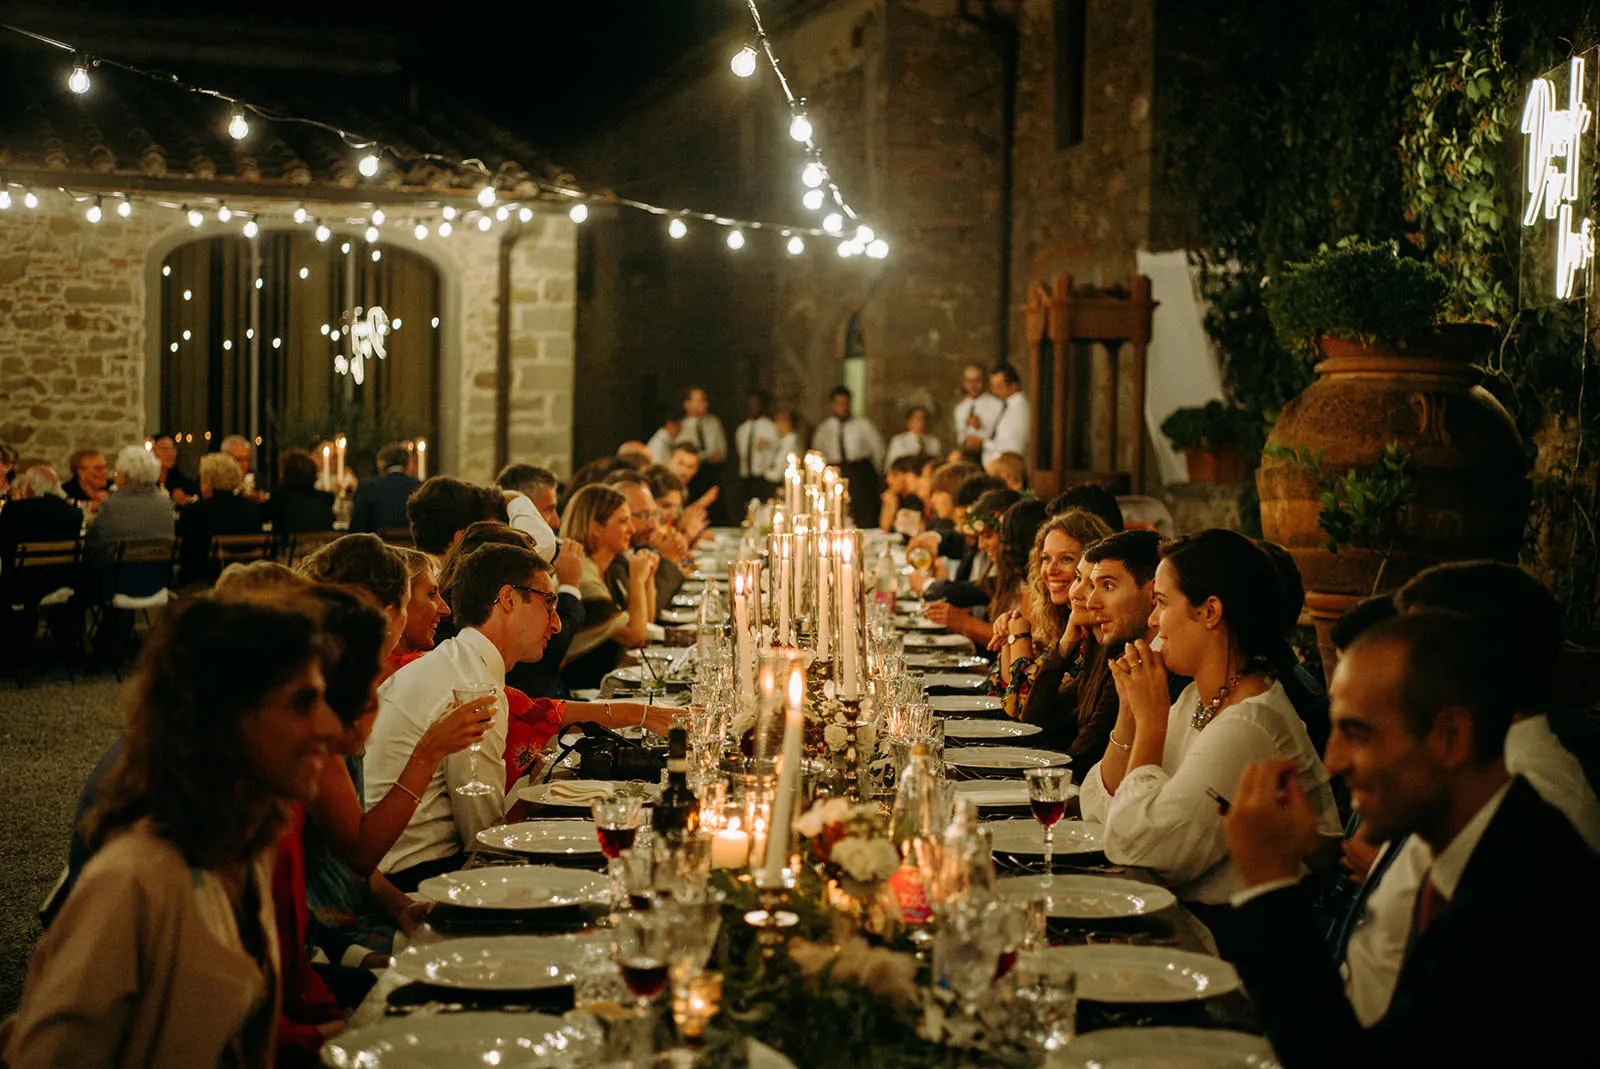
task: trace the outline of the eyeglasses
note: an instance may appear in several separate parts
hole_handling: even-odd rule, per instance
[[[660,510],[650,510],[646,511],[635,511],[631,512],[631,516],[638,521],[649,524],[654,524],[660,521],[661,515]]]
[[[535,595],[542,599],[547,611],[554,611],[558,601],[559,594],[541,590],[530,586],[515,584],[506,584],[512,589],[530,595]]]

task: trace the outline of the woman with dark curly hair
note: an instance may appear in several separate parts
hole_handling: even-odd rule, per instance
[[[271,884],[274,849],[293,803],[312,799],[339,725],[325,698],[320,627],[313,613],[294,606],[228,602],[201,594],[169,609],[143,652],[124,731],[125,746],[85,824],[86,837],[96,850],[55,922],[34,950],[19,1012],[0,1029],[0,1059],[14,1069],[66,1065],[226,1065],[263,1069],[273,1064],[279,983]]]

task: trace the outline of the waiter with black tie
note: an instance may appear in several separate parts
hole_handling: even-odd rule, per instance
[[[676,442],[694,444],[700,452],[700,467],[688,486],[687,494],[690,500],[696,500],[713,487],[720,487],[728,448],[727,437],[720,419],[710,411],[707,393],[702,387],[692,387],[684,392],[682,404],[684,417]],[[713,525],[722,525],[728,522],[725,506],[720,496],[710,504],[710,518]]]
[[[830,416],[819,425],[813,435],[811,448],[822,453],[829,464],[838,468],[841,476],[849,481],[850,510],[852,521],[858,528],[871,529],[877,525],[881,488],[879,468],[884,451],[882,439],[875,425],[865,418],[852,415],[852,395],[849,389],[841,385],[834,388],[830,396]]]

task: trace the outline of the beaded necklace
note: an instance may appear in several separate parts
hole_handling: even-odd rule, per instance
[[[1230,677],[1209,702],[1203,701],[1197,697],[1196,707],[1191,717],[1191,723],[1194,730],[1199,731],[1208,725],[1218,714],[1224,701],[1231,690],[1238,685],[1241,679],[1241,673],[1235,673]]]

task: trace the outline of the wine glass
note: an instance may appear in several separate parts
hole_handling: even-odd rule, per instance
[[[477,757],[482,753],[482,741],[469,745],[469,766],[471,778],[467,782],[455,785],[453,792],[465,796],[481,796],[493,793],[498,788],[480,779]],[[501,688],[493,684],[462,684],[452,688],[452,698],[457,705],[474,701],[486,697],[498,697]]]
[[[648,1010],[651,1003],[667,986],[673,916],[669,913],[653,910],[631,913],[620,919],[615,934],[614,955],[624,982],[636,1001],[636,1007],[641,1014]]]
[[[1026,776],[1030,806],[1034,816],[1044,827],[1044,864],[1047,882],[1052,871],[1053,845],[1053,827],[1064,815],[1068,787],[1072,781],[1070,771],[1062,767],[1026,769]]]
[[[932,552],[924,546],[918,545],[907,551],[906,558],[908,563],[917,571],[924,574],[931,574],[934,557]]]
[[[964,1011],[971,1016],[977,1016],[977,999],[995,978],[1000,961],[1000,949],[995,940],[993,903],[981,900],[949,902],[939,910],[934,947],[934,975],[955,993]]]

